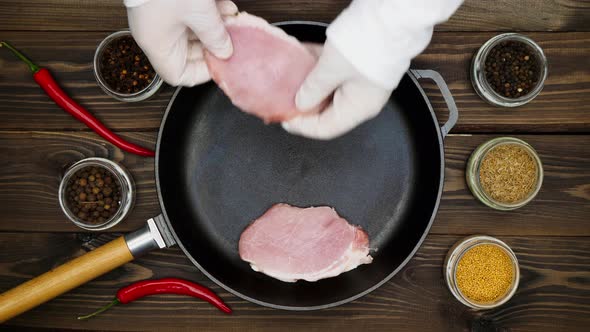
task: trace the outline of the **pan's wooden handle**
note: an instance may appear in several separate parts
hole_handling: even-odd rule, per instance
[[[5,321],[41,304],[85,283],[130,261],[134,258],[127,245],[125,238],[122,236],[86,254],[43,274],[0,295],[0,323]]]

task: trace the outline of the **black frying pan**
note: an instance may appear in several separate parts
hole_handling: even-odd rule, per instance
[[[153,249],[178,244],[195,265],[211,279],[235,295],[264,306],[294,310],[314,310],[338,305],[365,295],[387,281],[407,263],[423,241],[435,217],[442,191],[444,173],[443,138],[457,121],[457,110],[449,91],[439,74],[429,70],[413,70],[406,74],[379,116],[341,137],[330,141],[317,141],[287,134],[279,125],[267,126],[259,120],[236,109],[214,84],[178,89],[170,102],[158,136],[156,163],[157,186],[163,214],[149,220],[144,228],[124,236],[10,290],[0,295],[0,323],[113,269]],[[285,283],[253,271],[238,255],[238,241],[241,233],[249,223],[279,201],[303,207],[325,205],[332,206],[350,222],[362,226],[370,235],[373,262],[336,277],[314,282]],[[428,99],[417,82],[418,78],[431,78],[439,86],[450,112],[449,121],[440,128]],[[325,25],[306,22],[291,22],[278,25],[302,41],[324,42]]]
[[[278,125],[268,126],[258,119],[239,111],[214,84],[178,89],[170,103],[159,134],[156,164],[158,191],[165,218],[184,252],[201,271],[225,289],[252,302],[276,308],[299,310],[319,309],[337,305],[357,298],[380,286],[402,268],[415,252],[428,232],[435,215],[442,191],[444,171],[443,138],[456,122],[457,111],[447,88],[438,74],[431,71],[412,71],[405,76],[379,116],[342,137],[329,141],[312,140],[288,134]],[[238,240],[245,227],[279,201],[302,207],[325,205],[333,207],[350,222],[362,226],[370,236],[374,262],[336,277],[315,282],[284,283],[256,272],[238,256]],[[421,76],[429,76],[439,83],[451,112],[450,120],[441,130],[428,100],[416,80]],[[301,41],[323,42],[325,38],[325,25],[294,21],[278,25]]]

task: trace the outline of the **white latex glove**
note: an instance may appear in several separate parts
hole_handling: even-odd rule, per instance
[[[296,96],[296,105],[302,112],[318,107],[323,100],[332,96],[331,103],[320,113],[303,115],[283,123],[283,127],[291,133],[317,139],[330,139],[340,136],[377,115],[409,67],[411,59],[420,53],[428,44],[432,35],[434,25],[447,20],[461,4],[463,0],[354,0],[351,5],[340,14],[327,30],[327,42],[316,66],[305,80]]]
[[[174,86],[193,86],[208,81],[210,77],[203,55],[203,47],[219,58],[225,59],[231,56],[233,49],[230,37],[223,24],[222,17],[236,14],[239,10],[234,3],[228,0],[126,0],[129,26],[135,40],[148,57],[156,72],[168,83]]]
[[[317,139],[331,139],[347,132],[363,122],[376,116],[388,99],[393,88],[384,88],[374,83],[362,74],[328,41],[326,44],[316,66],[308,76],[298,92],[296,99],[296,106],[304,112],[316,107],[323,101],[332,95],[331,103],[320,113],[302,115],[282,124],[284,129],[291,133]]]

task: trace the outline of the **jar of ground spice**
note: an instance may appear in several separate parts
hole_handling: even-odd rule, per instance
[[[489,309],[497,307],[507,302],[515,293],[518,287],[520,275],[519,264],[516,256],[509,246],[497,239],[489,236],[478,235],[468,237],[458,242],[450,249],[445,261],[444,268],[445,280],[450,291],[460,302],[474,309]]]
[[[113,227],[124,219],[132,209],[135,195],[134,184],[129,172],[115,162],[102,158],[86,158],[74,164],[66,170],[60,184],[59,191],[59,202],[63,211],[72,222],[83,229],[96,231],[103,230]]]
[[[492,38],[482,45],[472,60],[471,71],[471,79],[474,89],[482,99],[494,105],[508,107],[514,107],[526,104],[535,98],[542,90],[547,74],[547,61],[543,51],[534,41],[527,37],[516,33],[505,33]]]
[[[141,101],[147,99],[155,94],[163,84],[163,80],[157,75],[147,57],[135,41],[129,31],[120,31],[107,36],[98,46],[94,56],[94,72],[98,85],[109,95],[120,101],[132,102]]]
[[[544,173],[542,163],[536,151],[527,143],[522,140],[511,137],[500,137],[487,141],[474,150],[467,164],[466,179],[468,186],[475,197],[485,204],[495,209],[504,211],[517,209],[529,203],[538,193],[542,185]]]

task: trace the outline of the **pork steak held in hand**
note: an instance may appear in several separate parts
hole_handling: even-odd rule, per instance
[[[243,12],[225,19],[226,28],[231,38],[234,51],[232,56],[226,60],[220,59],[205,51],[205,58],[211,77],[231,100],[233,104],[245,112],[263,119],[266,123],[287,121],[301,114],[296,108],[295,101],[295,96],[302,83],[317,62],[317,57],[313,54],[295,38],[289,35],[279,28],[271,25],[263,19]]]
[[[300,208],[281,203],[275,205],[246,228],[239,239],[239,254],[244,261],[248,262],[254,270],[285,282],[294,282],[298,280],[315,281],[336,276],[356,268],[362,264],[368,264],[372,262],[372,258],[369,254],[369,239],[367,233],[357,226],[353,226],[337,214],[333,208],[324,206],[320,207]]]

